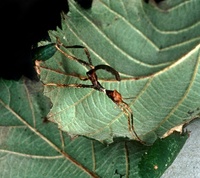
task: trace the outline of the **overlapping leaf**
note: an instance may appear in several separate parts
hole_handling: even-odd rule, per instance
[[[18,82],[14,81],[2,80],[1,78],[0,83],[1,94],[0,95],[0,139],[0,177],[12,177],[49,178],[54,177],[58,178],[67,177],[83,177],[87,178],[92,177],[117,177],[115,176],[140,177],[138,164],[141,160],[141,158],[149,148],[134,141],[121,141],[119,140],[109,146],[101,144],[97,141],[91,140],[83,137],[79,137],[73,140],[64,133],[57,129],[57,125],[52,123],[46,123],[44,118],[50,107],[50,103],[48,99],[41,95],[42,89],[40,84],[31,82],[27,79],[23,79]],[[177,144],[182,142],[182,139],[176,138]]]
[[[154,141],[158,135],[160,137],[166,132],[175,126],[180,125],[194,118],[199,112],[200,103],[199,92],[200,83],[199,82],[199,48],[198,44],[200,40],[199,35],[199,17],[191,18],[190,26],[188,26],[188,20],[182,18],[178,13],[185,13],[185,7],[191,8],[192,5],[200,5],[196,1],[184,2],[177,4],[163,4],[163,11],[157,7],[137,1],[121,1],[117,2],[111,1],[94,1],[92,11],[84,11],[80,9],[70,0],[70,11],[69,15],[63,17],[62,25],[62,29],[49,32],[54,42],[56,36],[66,45],[83,45],[89,49],[94,65],[101,64],[106,64],[110,65],[120,72],[123,80],[119,82],[115,81],[113,77],[104,72],[98,73],[99,80],[106,89],[115,89],[119,91],[124,98],[131,98],[126,100],[134,114],[134,125],[136,131],[142,139],[150,143]],[[128,137],[133,139],[133,135],[129,132],[127,119],[122,111],[105,95],[91,89],[84,89],[66,88],[55,86],[46,86],[45,93],[53,102],[53,107],[48,116],[50,120],[58,124],[59,128],[65,131],[71,135],[83,135],[101,141],[111,143],[114,137]],[[45,83],[55,83],[59,84],[82,83],[77,76],[72,74],[85,75],[87,69],[76,62],[68,59],[62,54],[58,52],[52,58],[41,65],[41,80]],[[73,49],[65,52],[74,55],[81,59],[88,60],[82,49]],[[170,23],[162,23],[161,21],[169,19]],[[176,27],[172,22],[176,18]],[[199,13],[195,11],[196,15]]]

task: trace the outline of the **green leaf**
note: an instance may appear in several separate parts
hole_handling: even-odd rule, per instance
[[[78,137],[73,140],[63,132],[58,129],[56,124],[49,122],[44,122],[45,116],[50,108],[50,103],[48,99],[41,95],[42,91],[42,86],[38,83],[34,83],[24,78],[19,81],[20,82],[4,80],[0,79],[0,87],[1,91],[0,98],[0,131],[1,135],[0,140],[0,177],[10,177],[49,178],[54,177],[58,178],[67,177],[80,178],[99,177],[108,177],[112,178],[125,176],[126,177],[140,177],[138,165],[142,157],[150,148],[135,141],[126,140],[128,141],[117,139],[114,144],[106,145],[102,144],[97,141],[88,139],[83,137]]]
[[[32,59],[33,61],[37,60],[41,60],[43,61],[47,60],[53,56],[57,50],[55,47],[55,45],[53,42],[52,44],[48,44],[43,46],[39,46],[39,47],[33,49],[32,51],[33,55]]]
[[[154,145],[145,152],[139,164],[139,175],[143,178],[151,177],[152,178],[157,178],[161,177],[163,173],[171,164],[174,160],[185,143],[189,135],[188,133],[184,133],[180,135],[181,134],[176,132],[164,139],[160,139],[155,141]]]
[[[112,1],[96,1],[93,2],[93,8],[89,11],[84,11],[77,6],[73,1],[69,1],[70,7],[70,13],[62,18],[62,29],[57,28],[57,31],[50,31],[50,35],[52,39],[58,38],[67,46],[78,45],[82,45],[88,48],[94,65],[103,64],[110,65],[120,72],[122,79],[119,83],[114,77],[107,73],[103,72],[98,73],[100,83],[107,89],[116,90],[120,92],[124,98],[129,98],[124,101],[128,103],[134,114],[134,124],[135,130],[141,139],[151,144],[155,141],[157,137],[161,137],[172,128],[190,121],[199,114],[200,102],[199,90],[200,86],[199,47],[200,49],[199,12],[200,4],[195,1],[174,3],[170,1],[164,1],[162,7],[157,7],[151,4],[147,4],[142,1],[120,1],[116,2]],[[58,127],[72,136],[78,135],[82,135],[102,142],[111,143],[114,137],[127,137],[131,139],[136,139],[129,131],[127,118],[123,112],[104,94],[92,89],[74,88],[69,88],[59,87],[59,84],[69,84],[78,83],[90,84],[90,82],[81,81],[78,76],[83,76],[89,70],[75,61],[68,59],[58,51],[52,58],[41,64],[41,79],[44,84],[53,83],[58,84],[53,86],[45,86],[44,94],[51,99],[53,106],[48,116],[49,120],[58,124]],[[63,49],[68,53],[87,61],[87,57],[82,49]],[[188,10],[188,17],[184,18],[186,14]],[[192,8],[195,14],[191,13]]]
[[[140,144],[135,141],[124,141],[119,139],[108,146],[100,143],[98,141],[92,140],[82,137],[78,137],[72,140],[65,133],[60,131],[55,124],[48,122],[49,123],[44,122],[44,117],[50,108],[48,99],[41,95],[41,86],[37,83],[33,83],[24,78],[18,82],[14,81],[0,80],[0,87],[1,91],[0,98],[0,109],[1,113],[0,118],[0,131],[1,135],[0,144],[0,177],[11,177],[48,178],[55,177],[53,178],[71,177],[75,178],[104,177],[108,177],[112,178],[119,177],[140,177],[140,169],[138,165],[141,161],[143,155],[151,148]],[[181,137],[177,135],[174,137],[169,137],[168,141],[172,138],[174,144],[176,139],[178,144]]]

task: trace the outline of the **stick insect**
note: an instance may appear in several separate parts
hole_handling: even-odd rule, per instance
[[[133,119],[133,113],[129,106],[126,102],[124,102],[121,94],[116,90],[108,90],[103,87],[98,80],[98,75],[97,77],[96,71],[101,69],[106,71],[109,72],[114,75],[117,81],[121,80],[119,73],[113,68],[107,65],[102,64],[94,66],[91,59],[90,54],[87,48],[83,46],[79,45],[67,46],[60,42],[60,41],[57,37],[57,41],[55,45],[56,49],[62,53],[62,54],[68,58],[77,62],[84,66],[85,66],[89,69],[86,73],[87,77],[81,80],[90,80],[91,84],[92,85],[80,84],[61,84],[47,83],[43,85],[49,86],[54,85],[54,86],[63,87],[85,88],[91,88],[104,93],[121,109],[126,116],[128,120],[128,129],[131,134],[137,138],[137,140],[143,144],[145,144],[146,143],[142,140],[140,138],[136,132],[134,128]],[[74,56],[68,54],[60,48],[62,47],[67,48],[79,48],[83,49],[87,57],[88,61],[88,62],[85,61]]]

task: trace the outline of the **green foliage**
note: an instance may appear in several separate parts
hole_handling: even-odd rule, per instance
[[[25,78],[23,78],[20,82],[1,80],[0,83],[1,94],[0,107],[1,112],[0,127],[1,138],[0,147],[0,154],[1,158],[0,163],[0,177],[14,177],[19,178],[24,177],[35,178],[37,177],[42,178],[49,177],[47,178],[80,177],[120,177],[118,176],[140,177],[138,164],[141,164],[141,159],[150,148],[135,141],[131,141],[118,140],[108,146],[102,144],[97,141],[88,139],[83,137],[74,138],[73,140],[65,133],[57,129],[57,125],[50,122],[45,122],[45,116],[48,112],[51,106],[50,100],[42,95],[42,86],[37,83],[34,84]],[[181,145],[179,135],[169,137],[168,141],[172,138],[174,144]],[[156,146],[160,141],[158,140],[155,145]],[[171,158],[171,156],[166,154],[166,156]],[[155,155],[157,151],[155,148]]]
[[[62,24],[62,29],[57,29],[57,31],[50,31],[50,35],[54,43],[57,36],[67,47],[75,44],[87,47],[90,53],[94,65],[105,64],[112,66],[119,72],[122,78],[121,82],[116,81],[114,77],[109,74],[102,72],[98,74],[99,80],[106,89],[115,89],[119,91],[124,98],[131,98],[126,100],[133,112],[135,129],[141,139],[151,144],[156,140],[157,136],[160,137],[173,127],[183,124],[191,120],[199,113],[200,102],[200,96],[198,92],[200,87],[199,78],[199,37],[200,33],[198,29],[199,25],[195,25],[188,27],[188,20],[178,14],[185,13],[185,7],[190,7],[189,3],[181,3],[173,7],[178,9],[171,12],[171,8],[160,10],[155,6],[137,1],[117,2],[111,1],[110,4],[106,1],[94,1],[93,6],[91,11],[84,11],[80,9],[72,2],[70,2],[70,14],[67,16],[63,15]],[[71,135],[83,135],[97,140],[102,142],[111,143],[114,137],[127,137],[134,140],[133,135],[129,132],[127,118],[123,112],[104,94],[90,89],[82,89],[67,88],[56,86],[45,86],[45,95],[51,99],[53,106],[48,116],[51,121],[57,123],[60,129]],[[87,83],[80,80],[76,75],[86,76],[87,68],[74,61],[68,59],[58,51],[53,57],[41,65],[41,79],[45,84],[52,83],[60,84]],[[82,49],[69,49],[65,52],[84,60],[88,60]],[[197,23],[198,19],[191,18],[191,23]],[[172,23],[175,17],[177,21],[176,26]],[[172,22],[165,23],[167,20]]]
[[[163,173],[166,169],[174,160],[184,144],[189,135],[188,133],[183,133],[180,137],[180,133],[179,133],[176,132],[164,139],[156,140],[153,146],[150,148],[144,153],[140,162],[139,165],[140,173],[139,171],[140,176],[145,178],[150,177],[154,177],[154,178],[162,176]]]
[[[49,44],[43,46],[40,46],[36,48],[35,47],[32,51],[33,55],[32,59],[33,61],[37,60],[41,60],[43,61],[47,60],[53,56],[57,50],[55,47],[55,44],[53,43]]]
[[[159,177],[173,161],[187,139],[187,134],[183,136],[175,133],[164,139],[159,139],[163,134],[172,128],[190,121],[199,114],[200,102],[199,90],[200,84],[199,49],[200,33],[199,29],[200,3],[194,0],[188,1],[181,0],[177,1],[166,0],[158,5],[137,0],[116,1],[94,0],[92,10],[82,10],[73,0],[69,0],[70,13],[62,16],[62,28],[49,33],[53,43],[39,49],[34,58],[42,60],[40,64],[40,78],[43,83],[67,84],[72,83],[90,83],[80,80],[75,73],[83,77],[88,69],[74,61],[68,59],[55,48],[54,44],[56,36],[66,45],[82,45],[88,48],[94,65],[103,64],[109,65],[119,71],[123,81],[117,82],[110,74],[103,72],[98,73],[100,83],[107,89],[117,89],[125,99],[134,113],[134,127],[141,139],[153,144],[152,146],[146,146],[134,140],[128,129],[127,119],[122,111],[104,94],[91,89],[84,89],[66,88],[55,86],[44,86],[39,83],[34,83],[24,78],[18,82],[14,81],[0,80],[0,131],[1,135],[0,142],[0,177],[39,177],[43,178],[64,177],[139,177]],[[88,60],[82,49],[67,49],[66,52],[84,60]],[[81,135],[72,139],[68,136]],[[48,117],[52,122],[46,122]],[[109,145],[105,145],[100,142],[109,143]],[[164,145],[170,145],[169,149]]]

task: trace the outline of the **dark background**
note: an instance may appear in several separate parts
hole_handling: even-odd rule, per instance
[[[17,80],[23,75],[31,79],[38,79],[34,69],[33,64],[31,60],[31,48],[36,45],[39,41],[44,40],[48,40],[48,30],[55,30],[57,26],[61,28],[61,13],[63,10],[66,14],[69,11],[68,0],[4,0],[0,0],[0,33],[1,37],[0,58],[0,78],[10,79]],[[92,4],[92,0],[73,0],[82,8],[87,9],[91,8]],[[158,3],[163,0],[144,0],[144,2],[148,3],[151,1]]]
[[[63,10],[66,14],[69,11],[68,0],[6,0],[0,2],[0,22],[1,48],[0,52],[1,52],[0,74],[0,78],[11,79],[18,80],[23,75],[31,79],[37,79],[33,66],[31,59],[31,48],[36,45],[39,41],[48,39],[48,30],[55,30],[57,26],[61,27],[61,13]],[[92,0],[75,0],[81,7],[86,9],[91,8]]]

